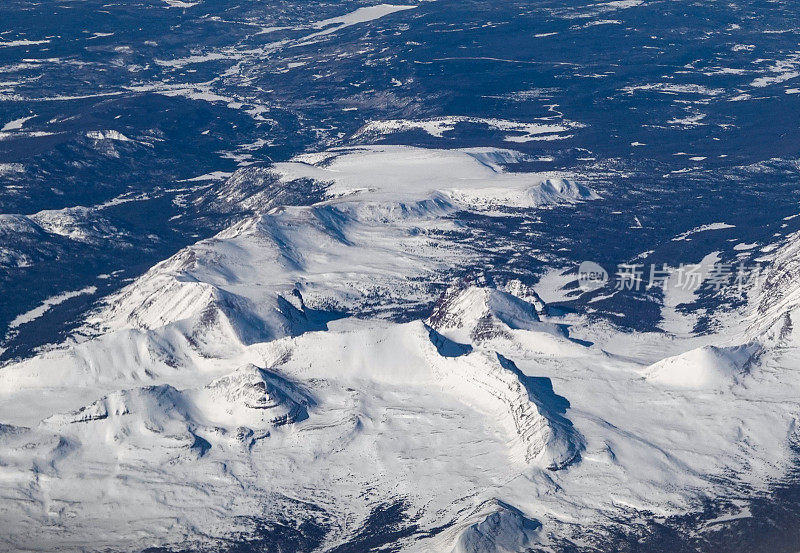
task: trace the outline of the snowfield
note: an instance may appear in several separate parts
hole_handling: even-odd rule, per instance
[[[270,168],[279,187],[312,180],[324,188],[324,199],[311,206],[270,205],[215,236],[180,251],[104,301],[79,332],[61,345],[0,369],[0,524],[3,549],[122,551],[141,547],[195,544],[200,548],[252,532],[252,519],[315,520],[326,527],[326,548],[347,542],[366,526],[375,506],[403,501],[417,530],[396,539],[401,551],[463,553],[518,551],[564,538],[579,539],[586,528],[693,511],[706,500],[761,490],[786,472],[800,393],[799,365],[792,322],[797,312],[796,291],[785,277],[796,269],[792,256],[776,252],[776,274],[737,316],[724,317],[719,334],[678,338],[665,334],[626,334],[607,325],[548,309],[533,286],[518,281],[496,282],[484,275],[453,282],[425,317],[399,317],[435,300],[429,283],[447,281],[450,266],[474,264],[471,248],[450,238],[457,213],[530,209],[595,200],[600,197],[570,175],[512,173],[503,168],[523,155],[507,150],[433,150],[396,146],[370,146],[305,155]],[[50,231],[73,235],[70,219],[52,214],[38,219]]]
[[[326,191],[331,198],[338,198],[358,194],[361,204],[372,207],[374,201],[383,209],[408,209],[412,202],[421,206],[437,201],[457,204],[452,209],[481,209],[493,206],[514,207],[536,207],[558,203],[597,199],[597,194],[559,174],[539,175],[503,171],[504,164],[525,161],[527,156],[511,150],[493,149],[439,150],[399,146],[364,146],[333,150],[323,155],[315,154],[298,156],[294,162],[276,164],[275,169],[285,180],[310,179],[321,182],[331,182]]]

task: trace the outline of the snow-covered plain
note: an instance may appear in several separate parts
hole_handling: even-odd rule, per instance
[[[446,133],[453,131],[457,126],[467,124],[484,125],[490,128],[510,133],[503,139],[508,142],[528,142],[536,140],[548,141],[569,138],[566,133],[571,129],[581,128],[581,124],[570,121],[544,122],[528,123],[496,119],[461,117],[455,117],[451,116],[419,121],[415,120],[398,120],[374,121],[365,125],[355,134],[354,138],[370,138],[413,130],[421,130],[435,137],[441,137]]]
[[[280,187],[311,179],[325,188],[324,200],[310,206],[269,206],[215,236],[180,251],[110,297],[86,321],[84,328],[63,344],[0,370],[0,525],[0,548],[110,551],[162,545],[204,546],[252,531],[251,518],[302,520],[314,514],[327,530],[326,547],[347,542],[363,528],[377,505],[404,503],[418,532],[396,538],[402,551],[474,552],[515,551],[567,538],[579,541],[587,528],[693,511],[713,497],[731,497],[761,490],[787,470],[799,389],[796,337],[797,292],[785,278],[798,270],[791,248],[776,250],[773,277],[752,293],[744,312],[719,319],[723,332],[702,337],[623,333],[606,324],[549,311],[534,288],[517,281],[497,282],[482,275],[452,283],[429,316],[405,321],[401,315],[431,301],[431,282],[447,280],[449,267],[475,265],[471,247],[452,238],[460,213],[531,209],[599,199],[572,175],[509,173],[503,166],[523,158],[511,150],[433,150],[396,146],[373,146],[307,154],[269,168]]]

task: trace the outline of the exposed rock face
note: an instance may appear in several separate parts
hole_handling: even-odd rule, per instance
[[[504,291],[526,302],[531,304],[535,307],[537,314],[541,317],[548,315],[548,311],[547,306],[532,287],[525,284],[518,279],[514,279],[505,284]]]
[[[448,289],[440,299],[429,319],[429,325],[441,333],[460,337],[462,340],[479,342],[508,334],[507,329],[519,329],[530,330],[536,328],[540,320],[535,305],[506,292],[492,288],[473,285],[462,282]]]

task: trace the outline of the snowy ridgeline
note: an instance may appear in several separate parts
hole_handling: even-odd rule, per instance
[[[451,266],[475,266],[472,248],[451,238],[460,211],[502,214],[505,210],[595,200],[598,196],[565,175],[510,174],[502,167],[523,158],[507,150],[438,151],[401,147],[368,147],[306,155],[271,169],[284,184],[312,179],[325,187],[325,200],[308,207],[273,206],[155,266],[87,317],[85,335],[0,370],[0,447],[3,547],[37,546],[49,550],[71,550],[89,543],[98,550],[129,550],[147,544],[166,545],[247,535],[252,515],[267,520],[305,519],[311,505],[325,513],[328,544],[345,543],[360,531],[376,505],[404,502],[420,532],[397,539],[402,550],[456,552],[518,551],[573,534],[576,519],[586,526],[635,520],[640,512],[664,516],[689,512],[706,499],[763,488],[786,471],[798,397],[797,352],[792,323],[796,312],[792,254],[776,253],[775,273],[742,314],[730,314],[724,335],[676,339],[664,334],[623,334],[603,323],[550,312],[535,289],[517,280],[497,283],[485,277],[453,283],[425,319],[401,323],[380,315],[427,304],[432,298],[429,282],[443,277]]]

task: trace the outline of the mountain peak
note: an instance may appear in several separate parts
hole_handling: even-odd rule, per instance
[[[535,305],[505,291],[461,281],[447,290],[437,303],[429,319],[430,326],[442,334],[461,341],[474,341],[478,342],[497,337],[509,335],[508,331],[516,329],[531,330],[540,322]]]
[[[303,420],[308,417],[306,406],[311,403],[310,398],[289,381],[275,373],[258,367],[252,364],[248,364],[230,374],[217,379],[200,391],[198,399],[214,418],[227,414],[238,419],[242,417],[267,422],[273,425],[283,425]]]

